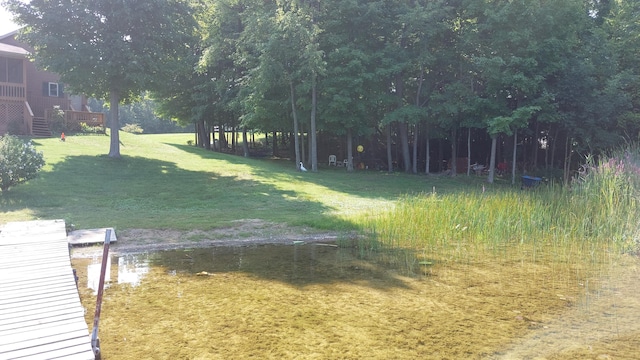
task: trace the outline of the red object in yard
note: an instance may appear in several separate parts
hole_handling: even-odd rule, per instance
[[[60,140],[64,142],[66,139],[65,140],[65,135],[63,131],[61,134]]]

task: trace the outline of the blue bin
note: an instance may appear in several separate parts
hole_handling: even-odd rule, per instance
[[[526,176],[522,176],[522,188],[533,188],[538,186],[542,180],[542,178],[538,177]]]

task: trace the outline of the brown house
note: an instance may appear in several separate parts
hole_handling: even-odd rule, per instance
[[[57,74],[37,69],[34,63],[28,59],[30,48],[25,44],[21,43],[15,39],[16,31],[0,36],[0,135],[8,133],[45,137],[52,136],[51,128],[54,124],[70,130],[79,130],[81,122],[91,126],[104,126],[104,114],[91,112],[87,105],[87,97],[80,95],[71,95],[65,92],[64,85],[60,81]]]

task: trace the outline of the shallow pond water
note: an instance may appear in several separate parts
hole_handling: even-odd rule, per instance
[[[337,247],[332,244],[300,244],[241,247],[220,247],[111,255],[110,279],[103,303],[99,330],[103,359],[232,359],[255,358],[280,359],[587,359],[637,359],[640,346],[640,306],[638,262],[636,257],[623,256],[599,265],[564,264],[526,261],[501,255],[500,259],[485,258],[481,261],[431,261],[410,276],[386,263],[362,260],[354,249]],[[95,293],[101,258],[72,260],[79,274],[82,301],[87,310],[87,322],[91,327],[95,306]]]

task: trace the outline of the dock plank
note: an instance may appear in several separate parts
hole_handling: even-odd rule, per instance
[[[112,228],[101,228],[99,229],[92,229],[78,230],[72,231],[68,234],[67,239],[70,245],[74,245],[95,244],[104,243],[106,235],[106,230],[111,230],[110,237],[110,243],[114,243],[117,242],[116,231]]]
[[[40,220],[29,222],[17,222],[5,224],[0,230],[0,359],[56,359],[85,360],[94,359],[89,333],[84,317],[85,311],[80,301],[70,260],[68,242],[64,220]]]

